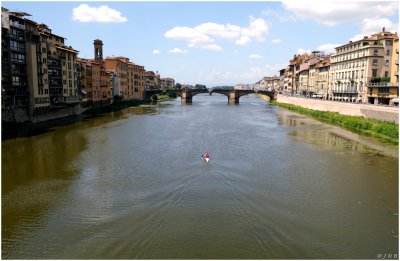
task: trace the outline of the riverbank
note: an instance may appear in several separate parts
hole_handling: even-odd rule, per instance
[[[347,102],[335,101],[298,97],[289,96],[278,94],[276,100],[279,102],[290,104],[306,108],[315,110],[332,112],[336,112],[343,115],[356,116],[360,116],[369,119],[373,119],[386,122],[390,122],[399,123],[399,108],[392,106],[381,106],[368,104]]]
[[[270,101],[271,103],[286,109],[310,116],[324,122],[329,123],[343,127],[353,131],[376,137],[382,138],[394,144],[398,144],[398,137],[399,128],[398,124],[392,122],[388,122],[371,119],[367,119],[361,116],[356,116],[344,115],[337,112],[331,112],[327,111],[315,110],[291,104],[275,101]],[[260,96],[260,97],[266,100],[266,97]]]

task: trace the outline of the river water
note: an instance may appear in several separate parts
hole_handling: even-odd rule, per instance
[[[374,259],[390,255],[398,259],[398,147],[350,132],[277,107],[251,95],[242,97],[239,105],[228,105],[226,96],[195,95],[192,105],[181,105],[180,99],[144,106],[130,108],[66,126],[57,127],[38,136],[2,141],[2,259],[305,259],[318,258]],[[201,154],[208,151],[212,160],[207,164],[201,160]]]

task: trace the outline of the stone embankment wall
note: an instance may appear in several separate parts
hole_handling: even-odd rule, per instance
[[[361,116],[368,118],[391,122],[399,123],[399,108],[397,107],[382,106],[366,104],[352,103],[347,102],[331,101],[308,98],[304,98],[292,97],[278,94],[277,101],[279,102],[291,104],[299,106],[310,109],[324,111],[337,112],[344,115]]]

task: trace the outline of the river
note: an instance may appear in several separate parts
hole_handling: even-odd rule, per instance
[[[181,105],[180,98],[155,104],[129,108],[66,126],[59,126],[37,136],[2,141],[2,259],[328,259],[357,259],[398,258],[398,147],[373,138],[362,136],[348,131],[272,105],[254,95],[242,96],[239,105],[228,105],[225,95],[195,95],[192,105]],[[201,158],[203,152],[209,152],[211,160],[207,165]]]

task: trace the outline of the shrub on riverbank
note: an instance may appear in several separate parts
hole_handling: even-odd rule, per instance
[[[367,119],[363,117],[357,116],[342,115],[336,112],[332,112],[313,110],[290,104],[277,102],[277,101],[270,102],[281,107],[307,115],[309,115],[315,118],[351,129],[371,134],[371,135],[385,138],[393,142],[398,143],[399,133],[399,125],[395,123],[387,122],[380,121],[372,119]]]

